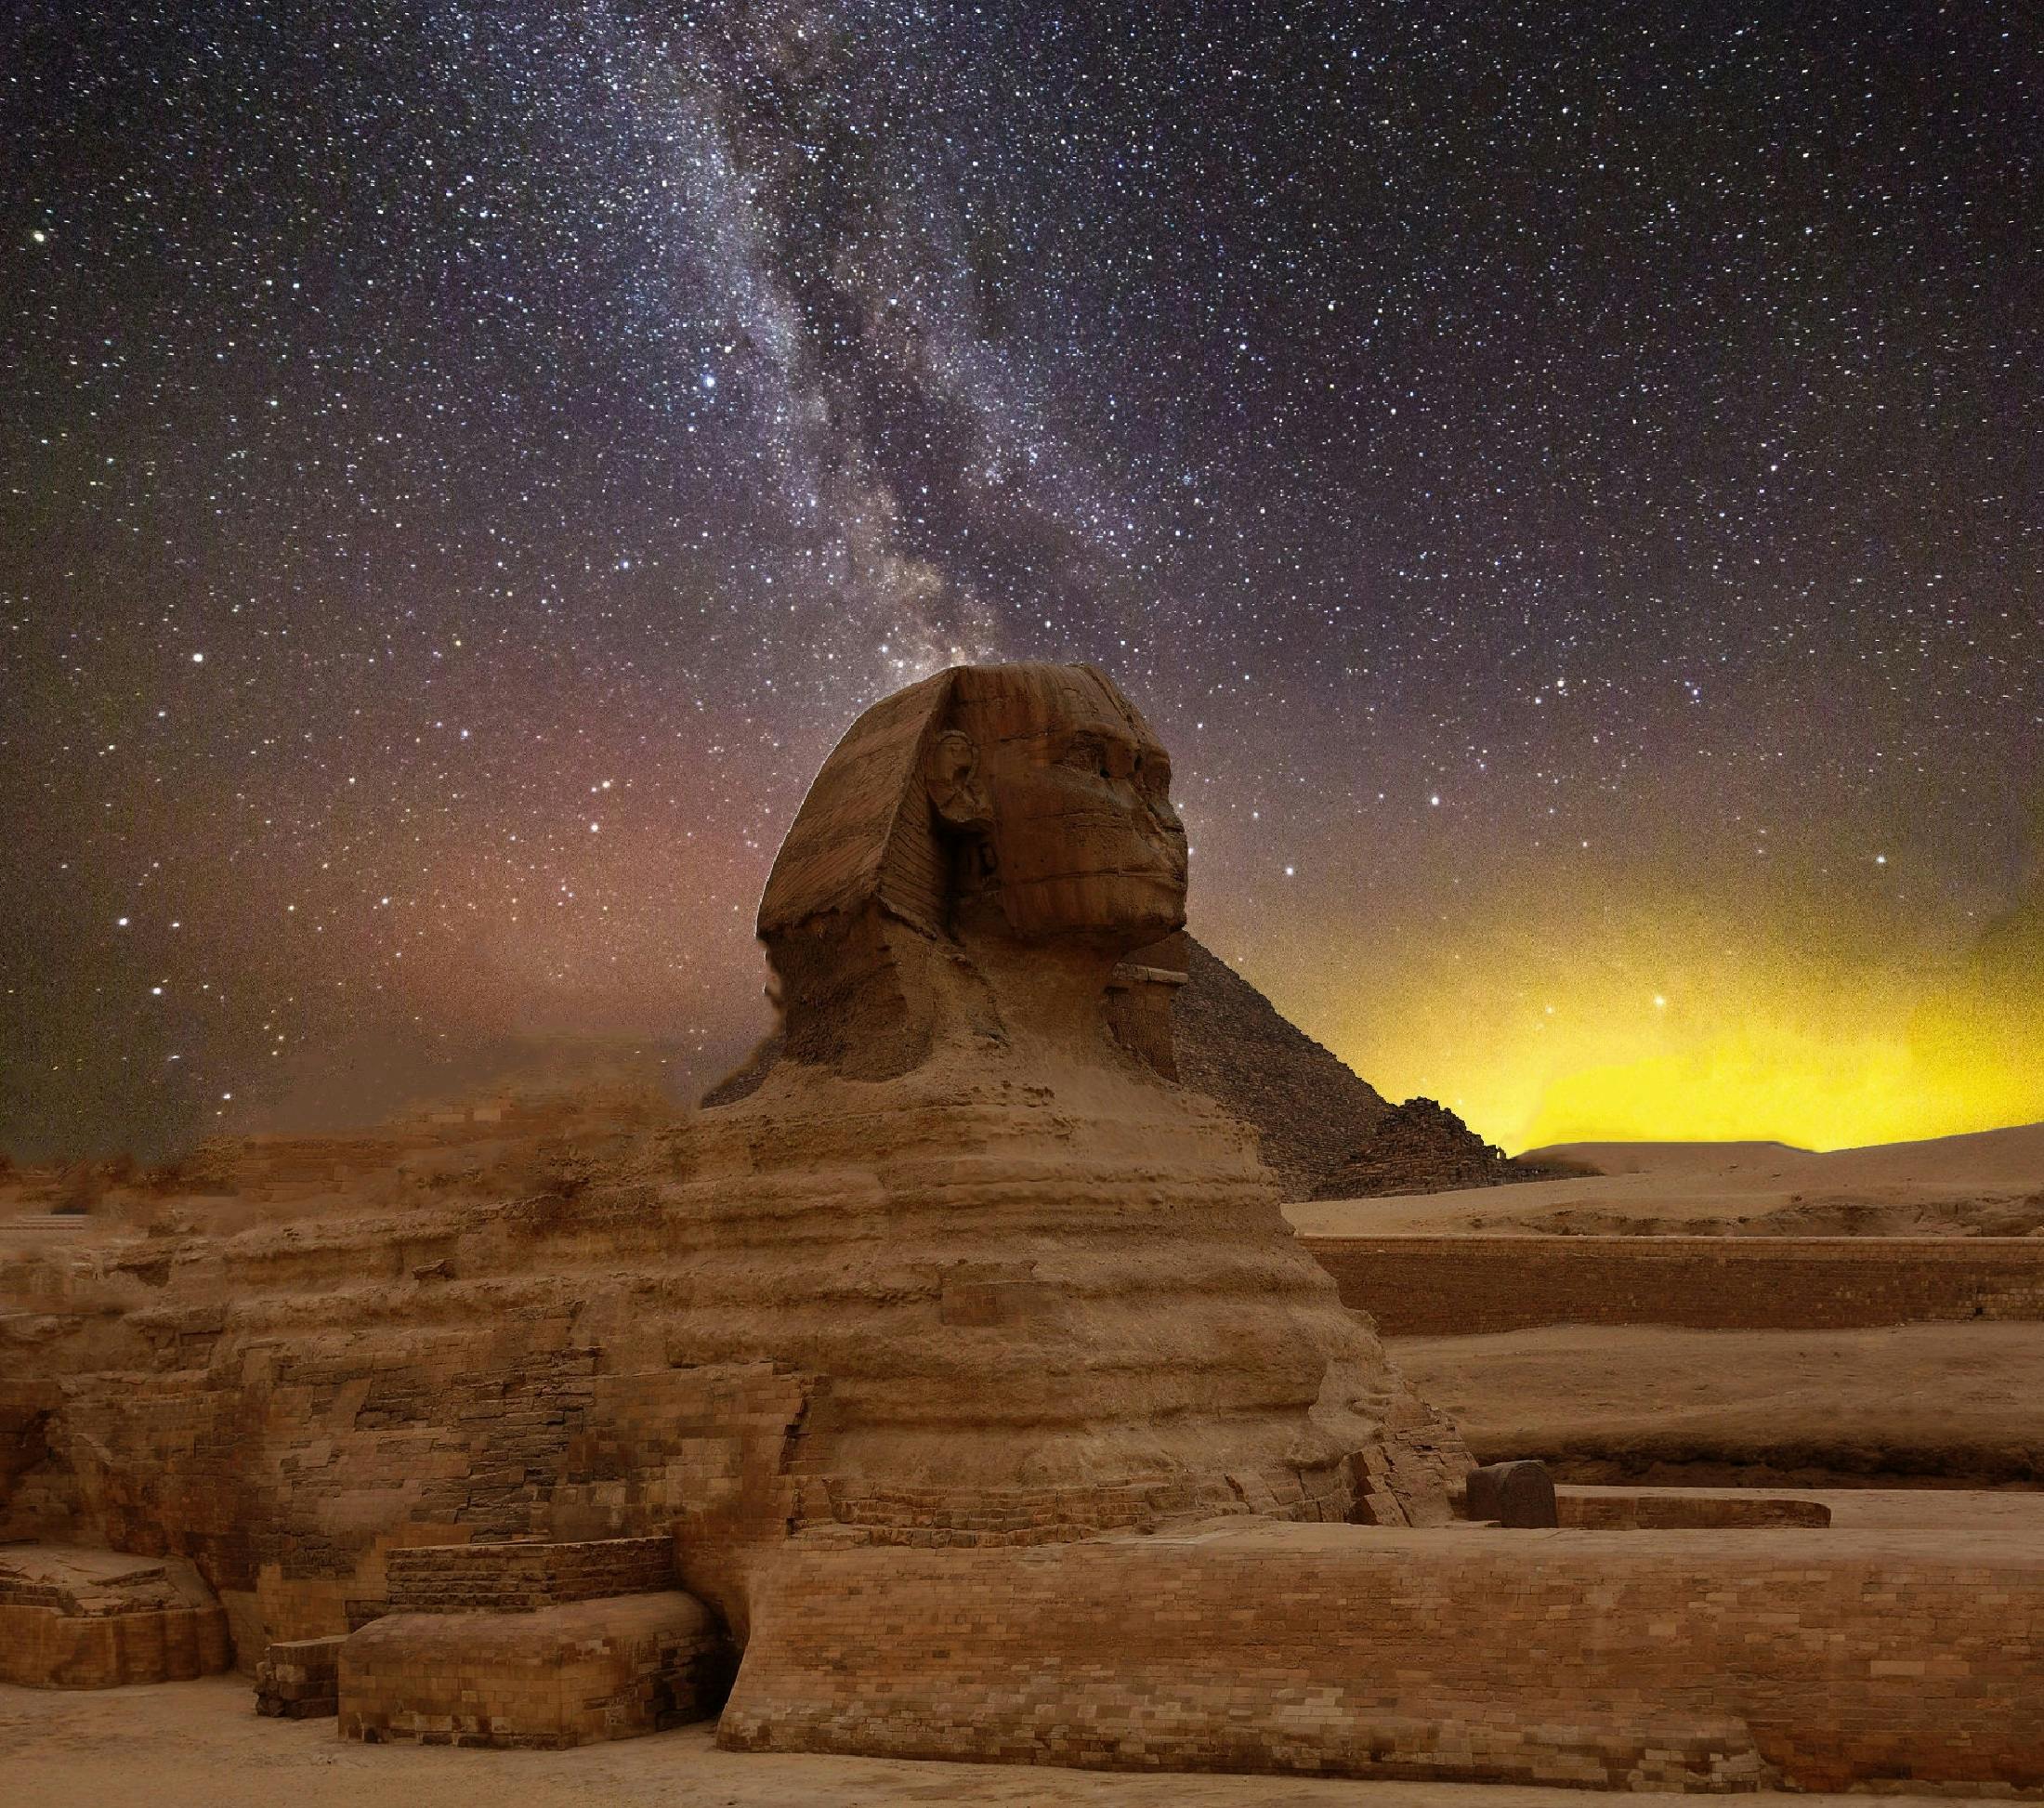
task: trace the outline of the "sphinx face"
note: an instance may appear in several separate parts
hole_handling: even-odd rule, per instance
[[[1027,665],[970,669],[961,674],[954,721],[976,752],[976,787],[985,801],[976,880],[983,897],[997,900],[1009,931],[1027,941],[1068,936],[1090,937],[1124,951],[1160,938],[1184,924],[1186,878],[1186,837],[1169,799],[1169,756],[1135,709],[1109,682],[1085,667]]]

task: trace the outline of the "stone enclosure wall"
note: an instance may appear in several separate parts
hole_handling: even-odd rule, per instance
[[[1828,1527],[1833,1515],[1826,1502],[1765,1494],[1664,1490],[1641,1492],[1562,1487],[1555,1489],[1558,1523],[1564,1526],[1600,1530],[1716,1529],[1772,1526]]]
[[[1927,1320],[2044,1319],[2044,1238],[1936,1238],[1470,1236],[1302,1238],[1305,1246],[1334,1277],[1345,1304],[1370,1312],[1382,1336],[1447,1336],[1506,1331],[1557,1323],[1684,1326],[1704,1329],[1854,1329]]]
[[[823,1550],[791,1546],[754,1604],[753,1636],[718,1736],[727,1747],[1138,1769],[1297,1772],[1371,1777],[1687,1789],[1894,1784],[1975,1790],[2044,1786],[2044,1551],[2012,1535],[1983,1535],[1955,1555],[1937,1534],[1855,1536],[1803,1528],[1633,1533],[1280,1526],[1251,1532],[1093,1542],[1025,1552]]]
[[[385,1557],[388,1611],[395,1613],[489,1611],[520,1612],[591,1599],[671,1589],[675,1584],[675,1549],[671,1536],[568,1542],[522,1541],[395,1548]]]

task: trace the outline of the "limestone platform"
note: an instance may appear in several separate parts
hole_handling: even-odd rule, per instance
[[[374,1743],[409,1740],[427,1744],[555,1749],[633,1736],[701,1719],[714,1712],[728,1677],[724,1640],[710,1612],[691,1595],[668,1591],[587,1600],[525,1612],[433,1612],[387,1615],[351,1633],[339,1651],[339,1730],[342,1736]]]
[[[1414,1530],[1236,1521],[1186,1533],[1010,1551],[787,1548],[755,1596],[752,1640],[718,1737],[728,1748],[1149,1770],[1209,1770],[1676,1790],[1876,1788],[2044,1791],[2044,1541],[2020,1531],[1804,1528],[1512,1531],[1467,1525]]]
[[[231,1654],[226,1616],[219,1603],[190,1564],[179,1558],[139,1556],[96,1549],[22,1542],[0,1546],[0,1681],[34,1687],[93,1688],[193,1678],[227,1670]]]

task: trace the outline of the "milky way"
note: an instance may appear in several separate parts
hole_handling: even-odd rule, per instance
[[[863,703],[959,657],[1091,658],[1118,675],[1171,745],[1194,851],[1194,928],[1388,1092],[1438,1094],[1502,1140],[1643,1128],[1844,1141],[2044,1116],[2044,909],[2034,898],[2044,715],[2044,53],[2035,9],[1356,7],[391,5],[364,8],[17,7],[0,31],[7,168],[0,359],[3,1142],[17,1151],[174,1144],[412,1082],[520,1034],[647,1037],[705,1075],[762,1027],[752,907],[806,779]]]

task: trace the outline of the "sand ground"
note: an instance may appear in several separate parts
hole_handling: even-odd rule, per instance
[[[1390,1354],[1423,1396],[1454,1416],[1481,1461],[1535,1455],[1554,1462],[1565,1479],[1684,1482],[1781,1480],[1819,1484],[1924,1475],[1988,1487],[2044,1474],[2044,1323],[1969,1322],[1850,1330],[1762,1331],[1561,1325],[1492,1335],[1391,1340]],[[1744,1464],[1764,1473],[1729,1473]]]
[[[1528,1152],[1528,1159],[1592,1165],[1598,1174],[1425,1195],[1304,1202],[1285,1208],[1300,1233],[1319,1236],[1542,1231],[1645,1234],[1774,1231],[1807,1235],[2034,1234],[2044,1223],[2044,1124],[1974,1134],[1817,1154],[1773,1143],[1578,1144]]]
[[[1215,1805],[1287,1808],[1342,1803],[1353,1808],[1584,1808],[1581,1791],[1506,1786],[1374,1783],[1173,1774],[1151,1776],[1029,1768],[719,1752],[707,1725],[568,1752],[511,1752],[360,1745],[338,1739],[334,1721],[279,1722],[257,1718],[247,1681],[231,1676],[96,1692],[46,1692],[0,1685],[0,1798],[11,1808],[861,1808],[883,1803]],[[1865,1807],[1867,1796],[1798,1796],[1763,1799],[1823,1808]],[[1624,1801],[1668,1808],[1695,1797],[1639,1794]]]
[[[1839,1331],[1719,1331],[1664,1327],[1548,1327],[1498,1335],[1395,1340],[1392,1354],[1423,1395],[1456,1417],[1479,1458],[1545,1457],[1566,1480],[1673,1484],[1913,1482],[1990,1487],[2044,1479],[2044,1323],[1972,1322]],[[1532,1152],[1535,1158],[1601,1169],[1585,1176],[1438,1194],[1303,1203],[1285,1208],[1295,1227],[1306,1235],[1611,1234],[1987,1235],[2036,1238],[2044,1259],[2044,1124],[1933,1140],[1815,1154],[1773,1143],[1581,1144]]]

